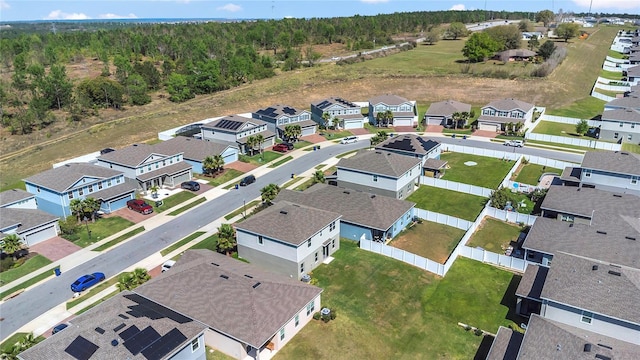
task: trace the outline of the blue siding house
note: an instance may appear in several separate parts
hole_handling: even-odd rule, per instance
[[[209,156],[221,155],[225,165],[238,160],[239,151],[237,143],[222,141],[196,139],[182,136],[178,136],[169,140],[153,145],[155,150],[160,153],[168,154],[183,153],[183,158],[186,163],[192,166],[192,172],[202,174],[203,170],[202,166],[205,158]]]
[[[100,166],[84,163],[72,163],[48,170],[25,179],[26,190],[35,196],[38,209],[57,216],[64,217],[71,215],[69,204],[74,199],[93,198],[101,202],[101,211],[108,213],[125,207],[128,200],[134,199],[137,186],[135,182],[125,178],[122,172]]]
[[[640,196],[640,155],[628,152],[615,152],[600,151],[596,152],[586,152],[582,162],[580,176],[580,186],[593,187],[601,190],[626,193],[632,194]]]

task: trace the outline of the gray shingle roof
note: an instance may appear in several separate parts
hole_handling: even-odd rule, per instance
[[[26,209],[4,208],[0,208],[0,229],[4,229],[13,225],[20,224],[16,232],[20,234],[34,228],[57,220],[58,217],[36,209]]]
[[[640,111],[632,108],[625,108],[623,109],[609,110],[602,112],[601,119],[604,121],[615,121],[640,123]]]
[[[523,338],[523,334],[504,327],[500,326],[487,356],[485,360],[511,360],[516,358]]]
[[[342,215],[341,221],[362,226],[386,231],[402,216],[408,211],[415,206],[415,203],[384,196],[375,195],[368,193],[322,184],[316,184],[302,192],[283,189],[276,198],[275,202],[287,201],[320,209],[335,212]]]
[[[157,152],[153,145],[143,144],[134,144],[127,147],[99,156],[98,159],[106,162],[113,163],[135,168],[142,164],[149,157],[154,154],[165,156],[171,156],[179,153],[174,153],[170,154]]]
[[[582,165],[583,168],[600,170],[623,174],[640,175],[640,154],[625,152],[597,151],[599,152],[589,151],[584,154]]]
[[[164,355],[159,359],[166,359],[174,352],[189,344],[191,340],[204,331],[207,327],[202,324],[172,311],[129,291],[125,291],[109,299],[75,318],[70,321],[70,325],[62,331],[29,349],[21,353],[20,357],[25,360],[61,360],[74,359],[65,350],[79,335],[99,347],[89,359],[94,360],[106,360],[119,359],[146,360],[154,357],[144,356],[149,352],[143,351],[135,355],[129,351],[125,345],[130,346],[118,335],[134,326],[140,331],[150,326],[162,337],[173,330],[178,331],[186,338],[169,349],[170,353]],[[120,343],[115,347],[110,343],[115,339]],[[105,330],[102,334],[94,329],[98,328]],[[159,342],[167,342],[160,337]]]
[[[321,230],[340,218],[340,214],[283,201],[279,202],[241,222],[235,224],[235,228],[292,244],[298,246],[303,243]]]
[[[120,174],[122,172],[101,166],[84,163],[71,163],[59,167],[48,170],[32,176],[24,180],[24,181],[59,192],[63,192],[67,190],[74,184],[85,176],[94,177],[101,179],[108,179]]]
[[[640,216],[640,209],[634,205],[640,203],[640,197],[629,194],[619,194],[593,188],[551,185],[541,205],[541,209],[557,211],[587,217],[594,215],[594,223],[599,225],[598,217],[601,215],[620,215],[624,214],[629,215]]]
[[[288,277],[264,271],[257,267],[208,250],[188,250],[169,271],[136,288],[135,292],[193,319],[201,322],[216,330],[257,348],[269,342],[274,335],[301,310],[321,293],[322,289]]]
[[[409,100],[403,97],[397,95],[389,94],[384,94],[386,95],[382,95],[374,97],[369,100],[370,105],[375,105],[381,103],[388,105],[400,105],[400,104],[408,102]]]
[[[18,189],[11,189],[6,191],[0,192],[0,207],[1,207],[34,197],[34,195],[24,190]]]
[[[605,107],[631,108],[640,109],[640,96],[634,95],[630,95],[630,96],[619,98],[612,100],[605,104]]]
[[[640,269],[633,269],[625,267],[613,266],[607,262],[590,260],[560,252],[554,255],[540,298],[568,305],[581,309],[634,323],[640,325],[640,306],[637,305],[640,298]],[[636,252],[637,257],[640,252]]]
[[[639,77],[640,75],[640,65],[636,65],[638,66],[635,66],[627,68],[626,73],[627,71],[627,76],[635,77]]]
[[[377,151],[362,150],[353,156],[348,158],[341,158],[335,167],[373,174],[389,176],[397,178],[403,175],[421,163],[420,159],[384,151]]]
[[[596,353],[612,359],[631,360],[640,359],[640,346],[568,325],[544,318],[536,314],[531,315],[517,360],[563,359],[582,360],[594,360]],[[591,344],[591,352],[584,352],[585,344]],[[602,344],[612,349],[597,345]]]
[[[87,194],[87,197],[91,197],[98,200],[107,201],[125,194],[135,192],[138,186],[136,181],[132,179],[124,178],[124,183],[120,184],[91,193]]]
[[[192,168],[192,166],[184,161],[180,161],[180,162],[154,170],[136,176],[137,180],[144,181],[149,180],[162,175],[172,175]]]
[[[291,106],[282,104],[274,104],[256,111],[252,113],[254,114],[261,115],[267,118],[276,119],[282,116],[287,116],[287,117],[299,115],[307,110],[300,110]]]
[[[580,182],[580,177],[582,169],[579,167],[565,167],[560,177],[561,180],[575,182]]]
[[[203,125],[202,129],[217,129],[227,131],[234,131],[234,132],[238,130],[247,123],[252,124],[249,128],[266,124],[266,122],[258,119],[248,118],[243,116],[237,115],[230,115],[216,120],[210,123]]]
[[[508,111],[519,109],[525,112],[525,113],[532,109],[534,105],[523,101],[512,98],[505,98],[507,99],[496,100],[491,102],[483,107],[484,108],[489,107],[493,108],[497,110]]]
[[[377,150],[387,150],[396,152],[400,152],[408,154],[415,154],[421,156],[426,155],[440,145],[438,141],[411,134],[403,134],[405,135],[400,135],[390,138],[379,144],[374,148]]]
[[[277,124],[277,128],[284,130],[287,126],[292,125],[299,125],[301,128],[314,127],[318,124],[317,123],[311,120],[303,120],[305,121],[300,121],[293,123],[278,125]]]
[[[425,169],[441,169],[445,167],[448,163],[448,161],[430,158],[431,159],[427,159],[423,165],[424,170]]]
[[[182,152],[184,159],[201,162],[208,156],[212,156],[220,154],[230,147],[237,149],[237,144],[235,143],[219,141],[209,141],[181,136],[177,136],[172,139],[155,144],[154,147],[158,152],[165,153],[176,154]]]
[[[451,117],[453,113],[458,112],[471,112],[471,105],[453,100],[447,100],[445,101],[436,102],[431,104],[426,113],[426,116],[438,116]]]
[[[540,299],[540,295],[548,273],[548,268],[543,266],[529,264],[526,269],[524,274],[522,277],[515,293],[518,297],[524,297],[534,299]]]

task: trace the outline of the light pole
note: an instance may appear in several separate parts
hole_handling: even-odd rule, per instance
[[[84,220],[86,227],[88,235],[88,238],[91,239],[91,232],[88,225],[88,217],[86,216],[84,216]]]
[[[247,200],[243,199],[243,219],[247,218],[246,217],[246,201]]]

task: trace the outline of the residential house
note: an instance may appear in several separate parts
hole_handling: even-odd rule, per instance
[[[133,144],[133,145],[102,155],[97,158],[99,166],[120,171],[126,177],[137,181],[138,188],[146,191],[155,186],[162,187],[164,186],[173,187],[179,186],[182,182],[192,180],[192,166],[184,161],[183,150],[164,148],[170,152],[159,151],[154,145],[142,144]]]
[[[594,187],[599,189],[624,193],[632,194],[640,196],[640,154],[633,153],[622,151],[610,152],[612,151],[589,151],[585,153],[581,166],[580,183],[582,187]]]
[[[420,158],[406,156],[391,152],[378,150],[361,150],[353,156],[341,158],[337,164],[337,186],[402,199],[410,195],[418,185],[422,166]]]
[[[428,159],[439,159],[441,152],[441,145],[438,141],[411,134],[404,134],[392,137],[376,145],[375,149],[391,152],[402,155],[419,158],[424,166]]]
[[[536,31],[532,31],[534,32],[522,32],[522,40],[532,40],[535,35],[536,39],[541,40],[543,37],[544,39],[544,34],[542,32]]]
[[[623,142],[627,142],[636,144],[640,143],[640,110],[632,108],[623,108],[625,109],[620,109],[604,111],[601,116],[599,128],[599,139],[612,140]],[[629,99],[629,97],[621,98],[622,99]]]
[[[471,105],[452,100],[447,100],[445,101],[436,102],[431,104],[426,112],[424,117],[426,125],[440,125],[449,128],[454,126],[453,121],[453,114],[457,112],[460,113],[466,112],[471,113]],[[457,124],[456,127],[460,125],[461,124]]]
[[[617,98],[606,103],[604,107],[604,112],[612,110],[625,109],[630,108],[635,110],[640,111],[640,97],[637,93],[633,93],[621,98]]]
[[[209,123],[202,126],[201,131],[202,139],[209,141],[236,143],[241,153],[250,153],[254,150],[264,149],[275,144],[275,132],[268,129],[268,124],[263,121],[246,117],[239,115],[229,115]],[[252,148],[247,145],[249,137],[260,135],[263,137],[263,143],[259,146]]]
[[[407,99],[396,95],[386,94],[369,99],[369,122],[373,125],[379,125],[377,119],[377,114],[391,111],[393,117],[388,124],[390,126],[418,126],[418,119],[415,101],[410,101]]]
[[[58,221],[58,217],[37,209],[37,203],[34,195],[23,190],[15,189],[0,192],[0,239],[10,234],[15,234],[22,238],[24,242],[27,246],[31,246],[42,241],[47,240],[58,235],[60,231]]]
[[[143,360],[155,359],[160,360],[206,360],[205,333],[207,328],[204,324],[183,314],[130,291],[124,291],[70,320],[67,328],[61,331],[19,354],[17,359],[26,360],[63,360],[67,359],[86,360],[103,360],[120,359]]]
[[[536,52],[526,49],[511,49],[496,53],[495,58],[499,60],[504,62],[523,61],[530,61],[537,55]]]
[[[628,61],[628,63],[631,65],[639,65],[640,63],[640,53],[636,52],[637,53],[629,54]]]
[[[326,113],[332,121],[332,125],[342,129],[350,130],[351,129],[363,128],[366,118],[362,113],[362,108],[359,106],[349,101],[339,97],[332,97],[321,100],[311,103],[311,116],[312,120],[321,125],[326,125],[325,123],[324,114]],[[332,120],[336,119],[337,123]]]
[[[209,141],[193,138],[181,136],[177,136],[169,140],[158,143],[154,145],[155,151],[166,154],[182,152],[184,161],[191,166],[194,173],[203,174],[203,163],[205,159],[210,156],[221,155],[225,165],[238,160],[239,152],[238,146],[236,142]]]
[[[631,85],[635,85],[639,84],[640,80],[640,65],[630,67],[624,70],[623,71],[623,76],[627,76],[627,82]]]
[[[314,269],[332,254],[339,249],[340,219],[340,214],[311,207],[281,201],[235,225],[238,250],[238,255],[251,263],[271,271],[299,279]]]
[[[311,118],[311,113],[307,110],[300,110],[290,106],[277,104],[256,111],[252,113],[252,118],[261,120],[266,122],[268,130],[276,133],[276,137],[283,138],[284,136],[284,131],[288,125],[299,125],[301,128],[301,136],[308,136],[316,133],[316,123]]]
[[[511,360],[516,359],[523,338],[523,334],[514,330],[500,326],[487,355],[486,360]]]
[[[511,98],[493,101],[481,108],[481,114],[477,121],[479,130],[499,132],[505,130],[506,124],[511,123],[520,123],[523,129],[530,127],[532,122],[535,105]]]
[[[60,217],[66,217],[71,215],[69,204],[74,199],[93,198],[101,202],[100,210],[107,214],[125,207],[128,200],[135,198],[137,184],[127,179],[122,171],[101,166],[83,163],[72,163],[48,170],[24,179],[27,191],[35,196],[38,209]]]
[[[380,241],[385,241],[398,235],[406,226],[412,222],[415,203],[360,191],[322,184],[316,184],[303,191],[281,190],[274,202],[285,201],[341,214],[340,225],[340,237],[347,238],[353,240],[366,239]]]
[[[204,339],[205,344],[236,359],[268,359],[281,349],[311,320],[315,312],[320,311],[322,289],[292,278],[263,270],[259,267],[207,250],[187,250],[170,270],[135,289],[135,293],[198,323],[205,325]]]

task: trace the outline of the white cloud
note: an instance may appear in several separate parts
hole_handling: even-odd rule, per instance
[[[43,19],[48,20],[79,20],[90,19],[90,17],[83,13],[66,13],[60,10],[55,10],[48,13],[50,14]]]
[[[0,0],[0,9],[6,10],[11,8],[11,6],[4,0]]]
[[[629,0],[573,0],[574,3],[584,8],[588,9],[591,4],[592,10],[603,9],[618,9],[622,10],[627,9],[638,9],[638,5],[637,1]]]
[[[456,4],[451,7],[450,10],[457,11],[464,11],[466,9],[464,4]]]
[[[103,19],[133,19],[138,18],[135,14],[131,13],[127,15],[121,15],[110,13],[105,13],[107,14],[102,14],[98,15],[98,18]]]
[[[361,2],[370,4],[385,3],[386,3],[390,0],[360,0]]]
[[[230,3],[227,4],[223,6],[217,7],[217,10],[224,11],[233,12],[237,12],[243,10],[241,6]]]

